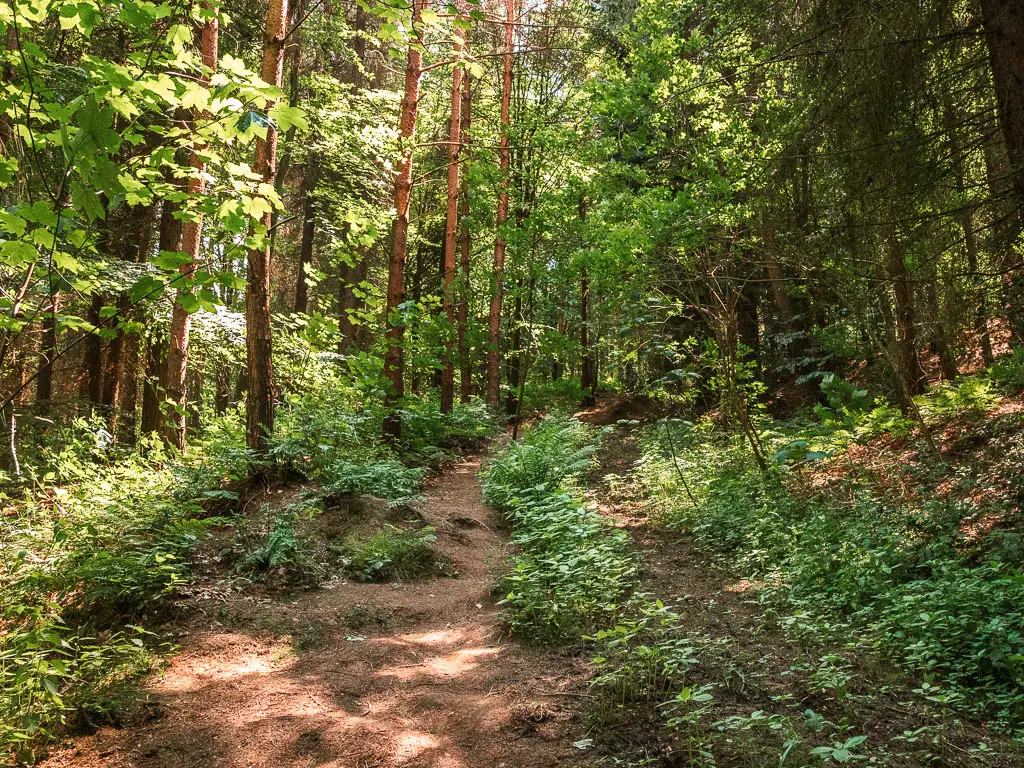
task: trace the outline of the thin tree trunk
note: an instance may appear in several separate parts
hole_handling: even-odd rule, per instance
[[[84,355],[83,360],[84,376],[80,385],[80,396],[93,404],[100,404],[102,398],[103,348],[102,340],[98,333],[93,332],[88,335],[84,343]],[[100,295],[95,295],[92,299],[86,318],[93,327],[98,328],[101,322],[101,312],[104,306],[104,298]]]
[[[589,303],[590,299],[590,282],[589,275],[585,267],[581,267],[581,298],[580,302],[581,314],[580,336],[581,352],[581,388],[584,393],[583,406],[593,405],[596,400],[595,394],[596,386],[595,363],[591,346],[589,329],[590,323]]]
[[[191,294],[192,288],[190,284],[195,275],[201,246],[202,214],[195,211],[182,227],[182,248],[189,260],[179,266],[182,282],[179,286],[172,312],[168,358],[167,390],[168,398],[173,404],[167,427],[167,440],[183,453],[186,447],[187,376],[191,314],[182,305],[181,298]],[[201,57],[204,71],[200,82],[205,86],[209,85],[209,75],[217,71],[219,29],[216,15],[203,24],[201,40]],[[188,193],[195,199],[205,194],[205,164],[201,153],[206,147],[197,146],[190,159],[193,172],[187,183]],[[204,118],[204,111],[193,110],[193,124],[197,123]],[[209,9],[204,3],[204,11]]]
[[[520,378],[522,371],[522,334],[524,323],[523,284],[520,279],[517,283],[512,319],[514,323],[512,333],[512,340],[506,364],[506,378],[508,389],[506,400],[506,414],[513,415],[517,414],[520,382]]]
[[[941,372],[944,380],[951,381],[958,376],[958,372],[946,329],[942,316],[942,308],[939,301],[936,283],[938,278],[928,281],[927,288],[927,298],[933,318],[933,333],[930,342],[931,349],[939,358]]]
[[[141,420],[141,433],[146,435],[161,431],[162,423],[162,403],[166,386],[167,367],[166,362],[167,348],[166,339],[159,335],[149,337],[146,348],[146,368],[143,389],[143,398]]]
[[[506,245],[503,229],[508,219],[509,206],[510,118],[513,74],[513,48],[515,21],[515,0],[504,0],[506,11],[501,108],[500,116],[502,133],[500,143],[499,167],[501,176],[497,215],[497,230],[492,275],[492,290],[489,317],[489,339],[486,397],[487,403],[497,406],[500,396],[500,349],[501,321]]]
[[[393,192],[394,207],[396,212],[392,225],[385,317],[387,346],[384,362],[384,372],[390,386],[386,404],[390,411],[382,426],[384,438],[397,439],[401,434],[401,418],[397,411],[398,402],[404,395],[404,357],[402,347],[405,323],[398,315],[405,298],[405,271],[408,243],[409,211],[413,181],[413,154],[422,67],[422,29],[421,16],[428,0],[414,0],[412,10],[413,32],[407,54],[404,93],[401,109],[399,129],[402,145]]]
[[[907,401],[907,395],[918,395],[924,391],[925,375],[919,357],[913,302],[909,277],[901,247],[892,237],[887,247],[887,272],[892,285],[895,302],[895,359],[897,363],[897,376],[903,381],[899,389],[904,410],[908,412],[913,407],[913,403]]]
[[[338,269],[338,306],[339,334],[338,353],[345,356],[353,347],[362,349],[366,342],[366,325],[353,322],[354,314],[365,307],[361,285],[366,279],[368,272],[368,247],[357,243],[353,244],[348,242],[349,229],[342,230],[342,237],[349,246],[349,252],[355,257],[351,264],[343,259]],[[358,89],[366,88],[366,77],[363,70],[367,67],[365,31],[366,27],[366,11],[356,6],[353,27],[354,35],[352,42],[357,62],[345,67],[339,78],[344,82],[349,82]]]
[[[54,291],[50,298],[50,305],[43,319],[43,330],[39,349],[40,361],[39,373],[36,380],[36,402],[43,404],[48,403],[53,398],[53,364],[57,351],[57,326],[56,317],[59,310],[60,295]]]
[[[974,284],[973,296],[975,304],[974,330],[980,346],[983,363],[987,366],[991,365],[994,359],[991,337],[988,328],[988,315],[985,284],[984,279],[979,273],[978,247],[977,240],[974,230],[974,218],[975,212],[973,206],[964,211],[962,220],[967,258],[967,270]]]
[[[270,270],[271,256],[269,234],[271,215],[268,211],[263,218],[263,225],[268,231],[261,246],[248,251],[248,278],[246,294],[246,329],[248,384],[246,402],[246,439],[248,447],[257,451],[264,451],[274,427],[275,401],[270,304]],[[261,74],[263,81],[279,88],[282,83],[288,0],[270,0],[267,10],[264,53]],[[266,139],[257,141],[253,172],[269,185],[275,179],[278,136],[274,125],[267,128]]]
[[[472,379],[472,366],[468,338],[468,325],[471,290],[471,254],[470,211],[468,174],[463,173],[461,179],[461,188],[462,208],[460,238],[460,249],[462,278],[461,285],[461,298],[458,309],[458,345],[460,361],[460,393],[462,402],[467,402],[471,399],[473,390]],[[464,71],[461,113],[462,120],[461,135],[464,147],[468,146],[471,123],[471,86],[469,73]]]
[[[583,405],[587,406],[592,405],[596,402],[596,392],[597,386],[596,367],[590,340],[590,313],[589,309],[591,289],[589,275],[585,266],[581,266],[580,295],[581,322],[580,331],[581,355],[581,388],[584,393]],[[581,224],[585,221],[587,210],[585,197],[581,196],[579,201],[578,214]]]
[[[303,207],[303,222],[295,297],[294,309],[296,313],[304,314],[308,312],[308,287],[306,271],[307,266],[312,264],[313,258],[316,231],[315,210],[313,199],[313,193],[316,182],[312,169],[307,169],[307,177],[304,182]]]
[[[455,292],[456,252],[458,245],[461,141],[462,118],[461,114],[463,97],[462,89],[463,69],[458,63],[453,67],[450,103],[451,107],[448,152],[447,201],[442,288],[442,301],[448,325],[445,337],[441,385],[440,408],[443,414],[451,413],[454,406],[454,368],[455,346],[453,337],[456,326],[456,296]],[[462,57],[462,44],[456,36],[453,46],[453,58],[457,61]]]

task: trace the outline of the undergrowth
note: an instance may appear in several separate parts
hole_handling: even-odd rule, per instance
[[[761,586],[760,599],[794,637],[831,637],[872,652],[879,651],[921,676],[929,700],[970,712],[1006,729],[1019,729],[1024,717],[1024,580],[1012,531],[980,536],[988,520],[1013,519],[1013,511],[998,499],[977,503],[966,493],[941,496],[934,490],[946,477],[962,477],[965,492],[981,470],[952,466],[920,447],[916,464],[907,468],[918,490],[898,495],[846,455],[846,446],[870,441],[881,431],[865,428],[883,409],[854,393],[818,409],[819,420],[776,425],[764,433],[775,444],[775,464],[761,472],[742,436],[720,429],[712,420],[663,422],[647,431],[635,475],[651,500],[653,513],[671,528],[689,533],[702,548],[720,555],[731,570]],[[984,413],[1000,400],[986,377],[980,377],[937,388],[917,401],[930,424]],[[883,435],[912,433],[909,425]]]
[[[53,739],[75,726],[92,726],[118,719],[117,708],[136,678],[160,662],[168,647],[146,629],[189,577],[193,554],[212,527],[234,531],[233,574],[243,580],[272,580],[277,584],[311,586],[327,575],[328,566],[364,579],[393,578],[420,572],[431,544],[432,532],[384,529],[366,541],[348,542],[334,564],[317,561],[300,525],[347,496],[375,496],[395,506],[417,502],[424,471],[452,454],[476,447],[494,426],[482,403],[461,404],[452,415],[442,415],[435,400],[409,400],[403,412],[404,443],[387,447],[379,439],[383,409],[364,406],[359,393],[326,363],[301,394],[287,394],[268,455],[257,457],[245,448],[243,422],[235,412],[220,418],[206,413],[204,433],[193,437],[188,459],[169,453],[155,436],[134,447],[113,445],[102,421],[80,421],[66,428],[54,428],[23,456],[24,475],[17,479],[0,476],[0,763],[34,763]],[[273,484],[301,478],[314,488],[308,498],[284,508],[268,503],[252,512],[242,502],[255,468]]]
[[[512,540],[517,550],[511,562],[511,571],[503,580],[503,612],[513,631],[538,642],[559,642],[578,639],[581,633],[613,621],[621,602],[632,590],[636,567],[626,534],[613,528],[582,499],[577,482],[593,467],[600,432],[566,416],[550,417],[525,433],[521,441],[510,445],[483,473],[484,500],[501,512],[512,529]]]

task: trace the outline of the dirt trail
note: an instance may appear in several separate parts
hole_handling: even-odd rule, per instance
[[[210,595],[177,628],[181,650],[162,673],[148,682],[146,716],[121,728],[105,727],[52,754],[47,768],[159,768],[323,766],[343,768],[409,767],[468,768],[587,765],[584,755],[571,744],[583,736],[582,724],[573,712],[580,706],[587,670],[583,660],[567,652],[528,648],[504,636],[491,590],[506,553],[506,540],[496,532],[480,497],[476,460],[455,466],[427,487],[423,517],[439,531],[439,548],[453,560],[459,576],[411,583],[361,584],[339,581],[312,592]]]

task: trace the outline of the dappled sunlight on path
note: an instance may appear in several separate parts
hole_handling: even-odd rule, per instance
[[[587,674],[583,662],[570,654],[523,647],[505,637],[491,590],[506,544],[495,534],[480,500],[476,462],[465,462],[429,485],[424,517],[440,531],[439,546],[456,564],[460,578],[403,584],[341,584],[330,590],[274,595],[269,600],[247,599],[245,622],[213,621],[203,614],[183,631],[183,651],[146,686],[153,702],[144,721],[121,729],[104,728],[53,754],[47,768],[163,768],[316,766],[355,768],[395,766],[457,768],[587,765],[583,754],[571,745],[584,734],[563,696],[579,688]],[[339,618],[366,606],[400,624],[352,631]],[[314,626],[322,634],[306,646],[301,640]],[[540,721],[522,714],[544,712]]]

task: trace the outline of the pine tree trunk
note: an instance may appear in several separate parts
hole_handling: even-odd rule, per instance
[[[1013,224],[1006,240],[1009,245],[1024,228],[1024,131],[1024,31],[1024,4],[1017,0],[979,0],[996,98],[996,110],[1010,166],[1010,184],[1016,204]],[[1005,251],[1012,263],[1004,265],[1009,276],[1006,290],[1011,331],[1017,342],[1024,341],[1024,274],[1017,268],[1019,260],[1011,246]]]
[[[469,217],[470,213],[468,174],[463,172],[461,180],[461,191],[462,207],[460,236],[461,295],[458,308],[458,344],[460,363],[460,391],[461,401],[465,403],[471,399],[473,391],[472,368],[468,338],[468,324],[471,289],[471,238]],[[464,71],[461,113],[462,120],[461,135],[464,147],[468,144],[471,125],[471,93],[470,74]]]
[[[246,328],[248,387],[246,393],[246,439],[248,447],[257,451],[265,450],[274,425],[275,401],[270,304],[270,271],[271,255],[269,235],[272,217],[268,211],[262,222],[267,231],[262,246],[248,251],[248,278],[246,294]],[[282,83],[288,0],[270,0],[267,10],[264,53],[261,74],[263,81],[280,88]],[[278,137],[276,127],[269,126],[265,140],[257,140],[253,171],[267,184],[273,183],[276,175],[276,161]]]
[[[194,278],[201,245],[202,217],[200,213],[193,213],[192,217],[182,225],[182,250],[190,260],[179,267],[182,282],[179,286],[172,313],[168,359],[167,394],[174,407],[169,417],[167,428],[167,441],[184,453],[186,446],[187,376],[191,315],[181,304],[180,297],[191,294],[191,287],[188,283]],[[216,15],[203,25],[201,40],[201,58],[205,71],[201,81],[207,87],[209,83],[208,75],[216,72],[218,61],[218,20]],[[187,188],[190,196],[197,198],[205,194],[205,165],[201,153],[204,147],[198,147],[192,152],[191,161],[193,175],[188,179]],[[205,116],[201,110],[194,110],[192,123],[198,123]]]
[[[343,259],[338,269],[338,308],[339,332],[338,354],[345,355],[354,348],[363,348],[366,344],[366,325],[353,322],[354,315],[365,308],[361,285],[366,279],[369,267],[367,260],[369,251],[365,245],[348,243],[349,230],[345,229],[341,234],[354,258],[351,264]],[[366,12],[357,5],[353,25],[354,36],[352,42],[357,62],[361,67],[354,64],[344,69],[342,76],[342,81],[350,83],[358,89],[366,88],[366,78],[362,70],[368,66],[366,55],[366,40],[362,34],[367,28]]]
[[[506,400],[506,413],[511,416],[518,412],[519,402],[519,390],[521,381],[523,352],[522,347],[522,333],[525,320],[522,294],[523,290],[523,282],[518,280],[512,318],[514,323],[512,333],[511,346],[506,364],[506,378],[508,389]]]
[[[167,367],[166,363],[167,347],[166,340],[161,336],[153,336],[148,339],[146,347],[146,367],[143,388],[143,398],[141,418],[141,434],[146,435],[162,431],[162,403],[166,387]]]
[[[401,419],[396,409],[400,400],[404,395],[404,358],[402,346],[404,331],[404,323],[398,314],[405,299],[405,270],[408,246],[409,212],[413,182],[413,146],[416,127],[420,82],[422,75],[422,53],[419,47],[422,39],[421,15],[427,4],[426,0],[414,0],[412,11],[413,35],[408,48],[403,101],[401,107],[399,129],[402,145],[393,192],[395,215],[392,225],[387,291],[385,308],[386,316],[385,322],[387,346],[384,362],[384,372],[390,387],[386,402],[390,412],[383,422],[384,438],[397,439],[401,434]]]
[[[510,120],[513,73],[513,47],[515,20],[515,0],[504,0],[506,13],[503,64],[502,92],[500,117],[501,129],[499,164],[501,180],[496,223],[498,233],[496,237],[492,275],[492,291],[489,315],[489,339],[486,396],[487,403],[497,406],[500,396],[500,353],[501,321],[506,245],[503,229],[508,219],[509,208]]]
[[[580,331],[581,357],[581,388],[584,393],[583,406],[589,406],[595,404],[596,376],[595,363],[590,342],[590,314],[589,310],[590,296],[590,283],[589,274],[584,266],[581,270],[581,298],[580,302],[581,320]]]
[[[899,387],[901,403],[906,411],[914,406],[907,399],[907,395],[918,395],[924,391],[925,375],[920,360],[911,285],[902,250],[898,242],[891,238],[887,248],[887,270],[895,301],[895,347],[893,357],[897,368],[896,375],[902,380]]]
[[[927,287],[927,297],[930,311],[933,316],[932,335],[929,346],[939,359],[941,372],[944,380],[951,381],[958,376],[958,372],[943,318],[941,304],[938,300],[937,278],[928,282]]]
[[[454,406],[454,362],[455,352],[454,335],[457,321],[455,284],[456,268],[456,253],[458,245],[460,180],[460,167],[463,89],[462,85],[463,68],[457,63],[453,68],[450,103],[451,107],[448,150],[447,201],[442,286],[442,303],[448,325],[444,346],[440,401],[440,409],[443,414],[451,413]],[[453,45],[453,59],[459,60],[462,54],[462,44],[456,39]]]
[[[94,332],[89,334],[84,343],[84,355],[83,360],[84,376],[80,383],[80,397],[95,405],[101,402],[102,395],[103,349],[102,338]],[[99,328],[101,321],[101,312],[104,306],[104,298],[100,295],[94,295],[85,319],[94,327]]]

